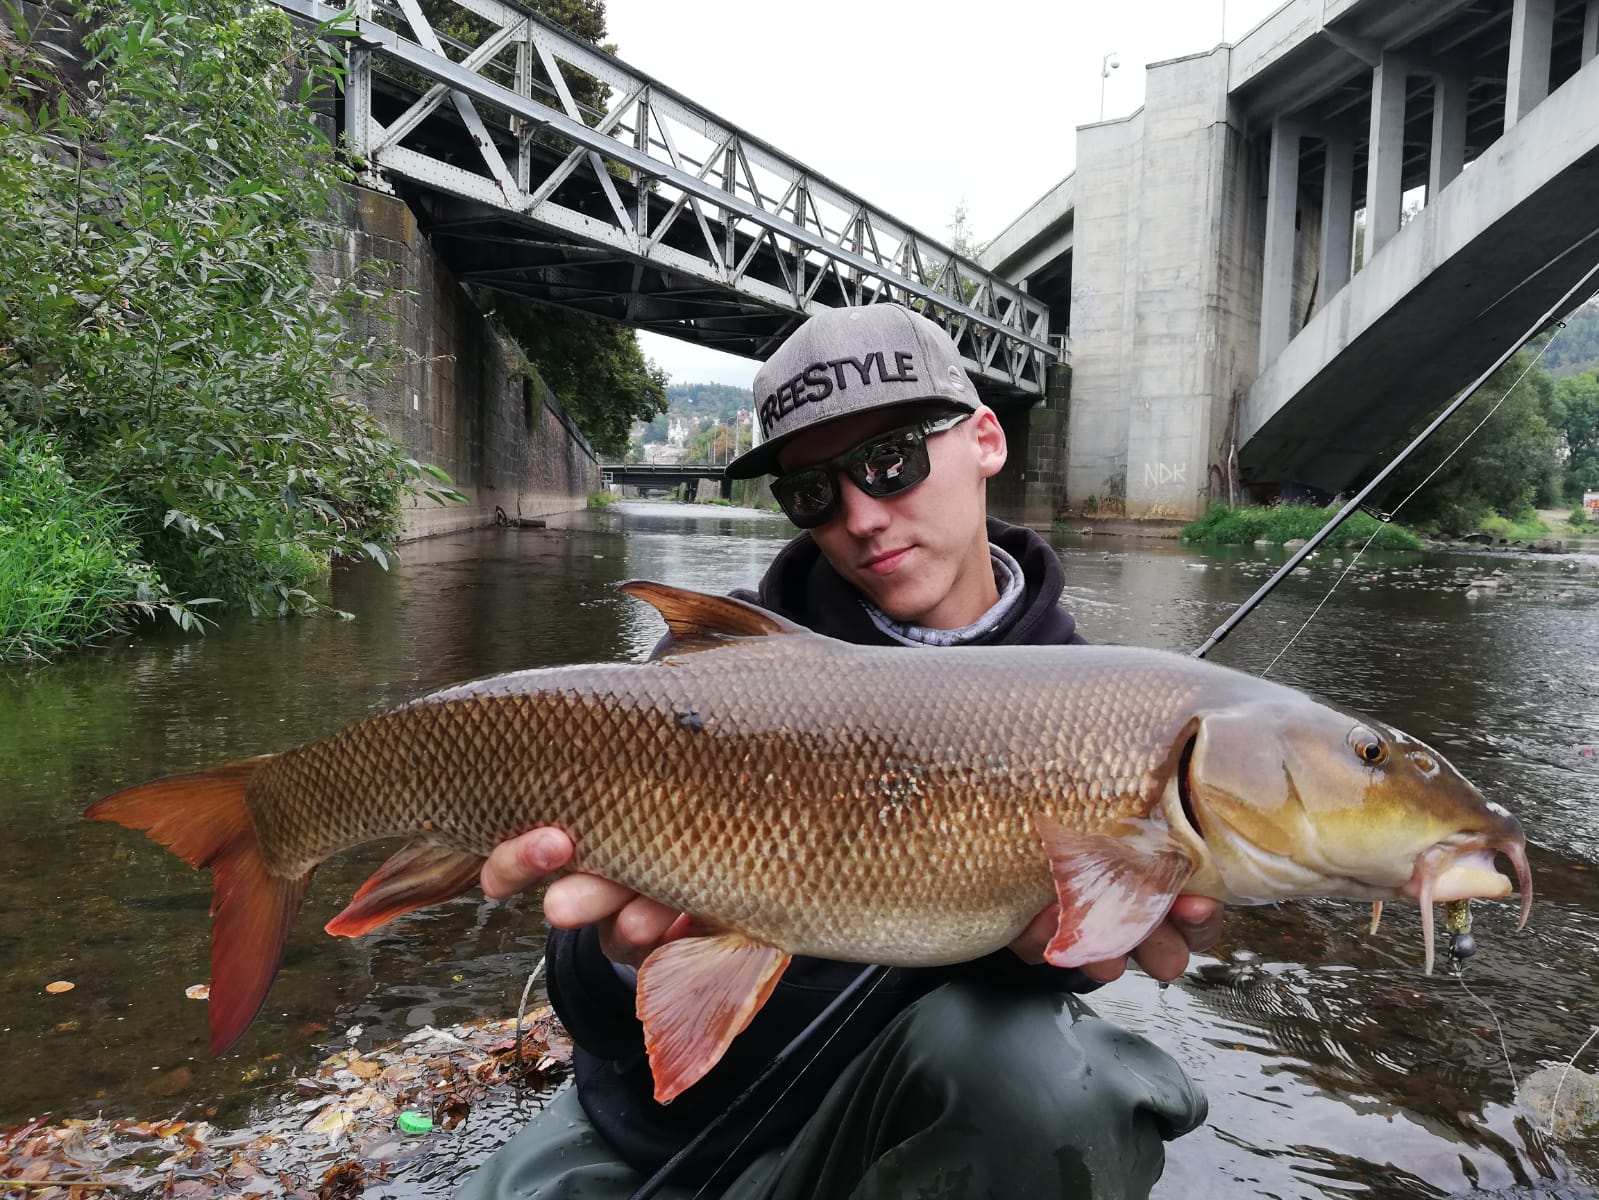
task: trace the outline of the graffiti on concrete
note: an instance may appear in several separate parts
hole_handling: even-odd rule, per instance
[[[1144,467],[1144,483],[1146,487],[1158,487],[1178,485],[1187,486],[1187,463],[1171,464],[1163,462],[1145,462]]]

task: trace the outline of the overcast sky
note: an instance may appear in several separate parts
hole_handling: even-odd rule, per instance
[[[957,5],[946,0],[808,0],[804,4],[719,0],[606,0],[609,35],[622,59],[917,229],[942,238],[963,199],[977,240],[990,240],[1073,169],[1075,126],[1099,120],[1102,82],[1106,118],[1127,115],[1143,101],[1144,64],[1210,50],[1224,38],[1233,42],[1281,4],[1281,0],[995,0]],[[645,352],[678,381],[749,385],[758,364],[656,335],[640,334]],[[1103,58],[1113,52],[1121,65],[1101,80]]]

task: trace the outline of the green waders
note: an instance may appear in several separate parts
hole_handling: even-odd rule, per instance
[[[732,1200],[1040,1200],[1143,1200],[1164,1166],[1163,1142],[1199,1126],[1208,1111],[1205,1098],[1172,1058],[1148,1040],[1102,1021],[1078,998],[1069,994],[1001,992],[965,982],[940,987],[905,1010],[849,1067],[790,1145],[767,1152],[737,1176],[698,1193],[696,1185],[666,1184],[660,1200],[688,1200],[698,1194]],[[622,1162],[590,1126],[572,1088],[567,1088],[532,1122],[489,1159],[456,1196],[459,1200],[625,1200],[645,1177]]]

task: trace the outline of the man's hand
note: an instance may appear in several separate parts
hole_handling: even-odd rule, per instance
[[[1174,980],[1186,970],[1190,953],[1211,949],[1220,939],[1222,906],[1216,901],[1196,896],[1178,896],[1165,920],[1129,955],[1147,974],[1163,982]],[[1039,914],[1019,938],[1011,944],[1011,949],[1026,962],[1042,962],[1044,950],[1054,935],[1058,919],[1058,906],[1052,906]],[[1128,958],[1119,958],[1083,966],[1081,970],[1093,980],[1111,983],[1126,971]]]
[[[683,915],[618,884],[592,875],[578,873],[566,876],[551,884],[544,897],[545,917],[551,925],[571,930],[598,923],[601,948],[610,960],[636,967],[672,933],[681,935]],[[486,860],[481,873],[482,890],[492,898],[501,899],[534,886],[547,876],[568,866],[575,849],[567,833],[552,827],[541,827],[499,844]]]

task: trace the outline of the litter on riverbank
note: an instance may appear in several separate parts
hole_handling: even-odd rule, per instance
[[[568,1074],[571,1042],[547,1006],[518,1021],[514,1018],[470,1022],[445,1029],[423,1028],[394,1043],[363,1053],[352,1049],[333,1053],[239,1130],[220,1130],[207,1123],[100,1117],[92,1120],[34,1121],[0,1133],[0,1195],[37,1200],[89,1200],[160,1197],[164,1200],[209,1200],[213,1197],[349,1200],[366,1192],[395,1194],[389,1185],[410,1165],[433,1156],[456,1157],[475,1114],[506,1101],[545,1096]]]

